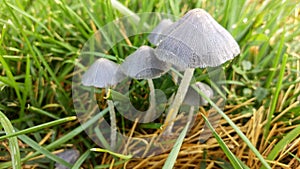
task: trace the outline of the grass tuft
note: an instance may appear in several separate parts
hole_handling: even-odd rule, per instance
[[[55,163],[60,163],[71,168],[162,168],[168,159],[173,157],[172,165],[176,168],[230,168],[240,165],[246,168],[295,168],[300,165],[298,149],[299,145],[300,103],[300,28],[300,6],[299,0],[274,0],[258,1],[240,0],[182,1],[172,0],[166,1],[154,0],[146,3],[136,0],[120,0],[70,1],[64,0],[46,1],[38,0],[34,1],[4,0],[0,4],[0,117],[0,157],[1,155],[0,168],[55,168]],[[82,65],[74,72],[75,65],[81,62],[78,58],[84,45],[97,31],[107,24],[126,15],[147,12],[157,12],[170,14],[180,17],[192,8],[203,8],[208,12],[235,37],[241,48],[241,55],[223,66],[227,77],[221,83],[226,85],[226,103],[224,109],[219,111],[223,116],[213,133],[215,137],[210,137],[205,143],[199,144],[199,140],[205,121],[216,105],[200,107],[196,117],[197,122],[192,127],[186,136],[178,139],[182,146],[175,146],[176,153],[165,152],[161,154],[140,159],[128,158],[122,159],[106,149],[101,149],[101,153],[89,151],[98,146],[83,132],[101,118],[109,119],[107,106],[104,99],[99,101],[100,112],[86,119],[84,124],[74,118],[77,114],[73,107],[72,90],[73,77],[79,75],[87,69],[86,65]],[[137,35],[120,42],[114,46],[109,51],[83,54],[107,58],[119,63],[140,45],[149,45],[146,39],[147,35]],[[148,137],[160,130],[163,123],[163,117],[150,124],[139,124],[132,128],[133,122],[127,120],[117,112],[117,120],[121,134],[141,138]],[[147,109],[148,90],[145,81],[133,81],[131,95],[134,105],[143,110]],[[155,87],[162,90],[169,98],[177,89],[170,77],[166,76],[154,81]],[[79,150],[81,155],[74,164],[68,163],[54,154],[71,147]],[[206,70],[196,69],[195,79],[210,83]],[[95,39],[109,45],[109,35],[102,34]],[[96,136],[101,137],[103,144],[106,140],[103,131],[92,128]],[[88,63],[92,63],[95,58],[91,56]],[[98,48],[97,43],[88,47]],[[124,34],[124,28],[120,27],[120,32]],[[90,97],[83,95],[79,99]],[[147,26],[147,19],[142,18]],[[98,98],[102,98],[100,89],[99,94]],[[105,146],[110,147],[107,141]]]

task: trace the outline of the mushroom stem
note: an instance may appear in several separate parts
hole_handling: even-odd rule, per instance
[[[156,113],[156,109],[155,111],[156,105],[155,94],[155,90],[154,85],[152,79],[147,79],[150,91],[150,104],[149,109],[148,109],[144,119],[144,122],[150,122],[154,120],[153,117]]]
[[[175,85],[179,84],[178,83],[178,80],[179,78],[177,74],[176,73],[172,71],[171,73],[172,79]]]
[[[168,127],[166,128],[167,134],[170,134],[172,130],[173,125],[173,121],[176,117],[178,113],[180,106],[182,103],[185,97],[187,91],[194,72],[194,68],[189,68],[185,70],[184,75],[180,84],[173,102],[169,109],[166,120],[165,121],[165,125]]]
[[[114,108],[114,104],[113,101],[109,100],[107,100],[108,105],[110,114],[111,131],[111,136],[110,134],[111,142],[111,149],[114,150],[116,146],[116,139],[117,133],[116,128],[117,130],[116,121],[116,117]],[[107,91],[106,93],[108,93]]]
[[[195,106],[191,106],[189,111],[188,118],[188,122],[192,123],[191,122],[194,114],[195,108]]]

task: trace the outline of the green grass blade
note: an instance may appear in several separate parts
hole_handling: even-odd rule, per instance
[[[108,112],[108,108],[100,112],[95,116],[85,123],[78,127],[73,130],[67,134],[66,134],[48,145],[44,148],[48,149],[52,149],[56,148],[73,138],[79,134],[94,123],[100,118]],[[33,153],[31,156],[24,158],[27,160],[39,154],[39,152],[35,152],[37,153]]]
[[[179,8],[180,4],[179,6],[180,1],[176,0],[169,0],[170,7],[172,11],[172,12],[175,16],[179,16],[180,14],[180,9]]]
[[[20,9],[14,5],[11,4],[6,2],[7,5],[16,11],[24,16],[28,17],[29,18],[40,25],[48,34],[49,36],[53,37],[53,35],[49,29],[42,23],[34,17],[30,15],[24,11]]]
[[[90,7],[87,1],[82,1],[83,4],[90,17],[91,17],[94,23],[95,23],[99,30],[99,32],[96,33],[100,33],[101,32],[102,35],[110,47],[112,47],[112,43],[113,44],[110,38],[108,37],[107,32],[106,32],[102,30],[102,26],[100,22],[98,16],[97,18],[91,9],[91,5]],[[107,11],[107,17],[110,17],[108,18],[113,19],[112,12],[113,11]],[[114,48],[111,49],[113,50],[115,55],[118,55],[118,53],[116,49]],[[112,4],[107,4],[108,6],[107,5],[106,9]],[[117,1],[115,2],[120,5]],[[113,3],[112,1],[111,3]],[[111,19],[110,21],[112,21]]]
[[[32,47],[32,45],[28,38],[28,37],[25,33],[25,29],[24,31],[20,21],[21,18],[17,17],[13,11],[7,3],[6,0],[3,1],[12,17],[14,22],[16,23],[18,29],[16,30],[21,32],[17,32],[19,37],[24,39],[25,43],[28,48],[30,52],[30,53],[35,61],[35,65],[36,63],[38,67],[41,67],[39,61],[37,59]]]
[[[32,83],[30,71],[31,63],[30,57],[28,54],[26,57],[26,68],[25,73],[24,88],[23,96],[22,96],[23,98],[22,103],[25,103],[21,105],[21,110],[25,110],[26,102],[29,92],[31,93],[33,93],[29,91],[32,89]]]
[[[299,138],[300,134],[300,126],[298,126],[292,130],[288,133],[276,144],[267,157],[268,160],[275,160],[275,159],[284,148],[291,143],[294,139]],[[262,167],[262,169],[265,169],[265,167]]]
[[[56,75],[47,62],[44,57],[40,52],[34,45],[33,47],[34,51],[36,52],[38,57],[46,69],[47,71],[50,75],[52,79],[55,83],[58,89],[55,92],[58,100],[62,105],[67,112],[71,112],[71,110],[69,104],[69,98],[67,94],[63,88],[61,84]]]
[[[132,158],[132,155],[125,155],[113,152],[112,151],[100,148],[93,148],[89,150],[93,151],[98,152],[108,153],[119,158],[126,160],[128,160]]]
[[[222,110],[210,99],[204,94],[194,85],[191,85],[195,91],[197,91],[201,96],[202,97],[218,112],[228,123],[236,132],[246,144],[253,152],[258,158],[261,162],[267,169],[271,169],[270,165],[268,164],[264,158],[259,152],[256,148],[251,142],[239,128]]]
[[[232,165],[235,169],[243,169],[242,165],[241,165],[239,160],[230,150],[225,143],[221,138],[216,132],[214,128],[205,116],[202,113],[202,116],[204,119],[209,128],[212,132],[217,141],[225,154],[226,154],[227,157],[230,161]]]
[[[95,134],[98,138],[105,149],[110,149],[110,145],[109,144],[106,140],[106,139],[103,135],[99,128],[100,127],[96,127],[94,128]]]
[[[90,154],[90,150],[87,150],[86,152],[81,155],[73,165],[74,166],[70,169],[80,169],[81,166],[84,161],[88,158]]]
[[[42,115],[44,115],[52,118],[57,120],[61,117],[59,117],[51,113],[41,109],[37,108],[33,106],[29,106],[28,109],[30,111],[41,114]]]
[[[293,154],[289,152],[287,153],[289,154],[295,158],[295,160],[296,158],[298,162],[300,162],[300,158],[296,155]]]
[[[24,134],[32,133],[40,130],[46,128],[54,126],[67,122],[72,121],[77,119],[77,117],[75,116],[70,116],[72,117],[68,117],[57,120],[50,122],[39,125],[26,129],[12,133],[5,135],[6,136],[1,136],[0,139],[1,140]]]
[[[55,155],[50,152],[45,148],[41,146],[36,142],[27,136],[25,135],[19,135],[18,137],[25,143],[32,148],[41,154],[45,155],[48,158],[56,162],[64,165],[70,168],[72,165],[64,160]],[[24,159],[21,160],[24,161]]]
[[[265,138],[266,138],[269,132],[270,127],[274,112],[275,112],[276,107],[279,94],[281,90],[281,88],[283,81],[286,65],[288,59],[288,55],[286,54],[284,54],[283,58],[279,75],[278,80],[276,86],[276,90],[271,103],[271,107],[268,115],[267,122],[265,128],[264,134]]]
[[[95,169],[106,169],[111,167],[111,164],[101,164],[103,165],[99,165],[95,166]],[[121,160],[116,162],[112,165],[115,166],[117,166],[125,163],[129,160]]]
[[[14,169],[20,169],[21,167],[20,153],[19,148],[18,141],[17,137],[13,137],[8,139],[9,141],[9,145],[10,151],[9,149],[11,156],[11,162],[10,162],[13,168]],[[8,118],[0,111],[0,123],[3,127],[7,135],[12,134],[14,133],[14,129]]]
[[[188,122],[185,127],[180,134],[175,143],[165,163],[164,164],[163,169],[169,169],[173,168],[173,167],[175,163],[180,150],[180,149],[185,137],[188,130],[188,129],[190,122]]]
[[[237,139],[248,147],[244,151],[255,152],[258,165],[273,165],[269,160],[277,161],[283,152],[287,154],[280,160],[284,165],[293,167],[289,160],[298,154],[294,151],[288,152],[285,147],[294,142],[297,138],[292,141],[285,137],[293,137],[289,132],[299,136],[293,129],[297,128],[300,123],[295,117],[299,116],[300,107],[298,103],[300,70],[299,61],[300,44],[298,40],[300,31],[299,26],[299,0],[268,0],[262,1],[240,0],[191,0],[185,1],[179,0],[162,1],[156,0],[146,3],[141,3],[137,0],[90,0],[86,1],[78,0],[71,1],[67,0],[46,1],[36,0],[3,0],[0,5],[0,54],[3,58],[0,62],[0,111],[4,112],[7,117],[15,128],[22,132],[31,129],[27,135],[37,143],[43,139],[48,129],[54,128],[60,132],[55,132],[42,146],[51,153],[67,143],[83,151],[82,158],[74,168],[87,167],[102,168],[130,166],[138,161],[131,161],[114,158],[114,165],[107,161],[102,163],[104,157],[94,152],[90,152],[90,148],[95,147],[93,140],[85,137],[84,130],[81,126],[68,125],[65,129],[59,130],[59,125],[44,129],[37,129],[35,125],[58,120],[62,117],[71,116],[76,113],[72,105],[72,76],[81,76],[83,72],[94,59],[100,57],[105,57],[119,63],[141,45],[149,45],[147,38],[147,33],[128,37],[128,41],[120,41],[110,49],[105,48],[117,41],[106,26],[104,34],[99,33],[97,38],[92,34],[102,27],[125,15],[131,15],[133,19],[123,25],[116,24],[110,25],[118,34],[122,31],[124,37],[131,32],[126,31],[127,26],[135,25],[133,20],[139,20],[136,30],[149,23],[148,18],[138,14],[146,12],[161,13],[179,16],[194,8],[202,8],[208,12],[236,38],[241,48],[241,55],[231,62],[226,63],[226,78],[222,84],[229,84],[225,89],[226,108],[230,109],[254,97],[258,99],[238,109],[232,109],[227,116],[249,114],[259,111],[264,107],[268,109],[263,117],[266,117],[266,129],[254,131],[265,136],[273,125],[280,125],[281,128],[290,127],[290,130],[274,131],[282,133],[283,137],[275,141],[269,154],[263,157],[255,148],[259,148],[270,141],[265,140],[252,145],[245,135],[250,138],[249,133],[235,126],[247,126],[249,117],[241,116],[239,120],[232,120],[234,124],[224,114],[223,116],[238,134]],[[43,152],[34,150],[23,142],[24,146],[20,146],[21,162],[25,167],[39,163],[37,168],[54,168],[54,161],[47,159],[32,160]],[[147,107],[148,100],[146,99],[148,88],[144,81],[133,80],[130,84],[131,92],[127,97],[134,100],[135,106]],[[211,162],[221,168],[233,168],[231,163],[223,152],[216,154],[215,158],[211,158],[213,147],[209,147],[207,155],[197,154],[190,154],[187,163],[192,164],[196,161],[195,156],[202,156],[203,164]],[[177,90],[169,74],[155,80],[155,86],[163,91],[169,97]],[[140,124],[135,132],[154,132],[160,128],[160,122],[165,116],[161,116],[154,124]],[[0,168],[12,168],[9,151],[0,152]],[[207,69],[197,69],[194,80],[208,82],[209,78]],[[119,115],[120,130],[125,136],[131,127],[125,117]],[[283,80],[279,76],[284,55],[288,55]],[[87,130],[92,131],[101,138],[101,134],[92,127],[84,124]],[[9,140],[16,137],[11,135],[8,139],[0,140],[9,146]],[[252,66],[245,68],[243,64],[243,60],[250,62]],[[0,138],[6,134],[0,123],[1,133]],[[243,158],[244,163],[251,164],[251,159]],[[77,71],[72,71],[77,64],[82,64]],[[82,93],[79,97],[95,99]],[[162,167],[164,163],[156,163],[154,167]],[[198,169],[208,167],[199,163]],[[80,49],[89,48],[84,54]],[[203,106],[206,110],[215,106]],[[219,114],[226,112],[220,107]],[[92,56],[86,59],[78,56]],[[98,99],[103,93],[97,92]],[[281,144],[281,139],[289,140]],[[105,103],[96,101],[99,106]],[[84,87],[87,93],[90,87]],[[273,120],[279,114],[281,118]],[[198,146],[194,142],[189,146]],[[82,105],[82,109],[90,105]],[[119,100],[124,96],[120,95]],[[3,153],[6,157],[2,158]]]
[[[3,37],[5,36],[7,30],[7,26],[5,23],[2,27],[1,35],[0,40],[0,46],[2,46],[2,43],[4,39]],[[4,49],[0,48],[0,55],[3,55],[4,51]]]
[[[79,134],[94,123],[98,120],[108,112],[108,108],[100,112],[95,116],[85,123],[78,127],[73,130],[67,134],[66,134],[53,142],[46,146],[45,147],[44,149],[52,149],[56,148],[60,146],[66,142],[73,138]],[[20,160],[25,161],[26,161],[44,152],[45,151],[38,151],[34,153],[33,154],[22,159]],[[4,167],[8,167],[12,164],[9,162],[3,162],[5,163],[0,163],[0,168],[6,166]]]
[[[71,19],[74,20],[78,20],[80,24],[78,24],[77,22],[73,23],[77,25],[76,26],[80,29],[80,31],[84,36],[84,37],[88,39],[90,36],[90,34],[88,33],[92,32],[91,28],[87,25],[83,19],[84,18],[82,18],[64,2],[60,3],[59,5],[66,15],[70,16],[70,21]]]
[[[62,86],[61,86],[60,82],[57,78],[51,67],[50,67],[45,58],[40,52],[39,49],[34,46],[33,47],[34,51],[36,52],[38,57],[46,69],[47,71],[50,75],[57,86],[58,89],[63,90]]]
[[[14,88],[18,99],[21,104],[23,100],[22,99],[19,87],[16,82],[13,74],[11,71],[10,67],[5,60],[1,54],[0,57],[0,63],[2,64],[3,68],[5,71],[9,81],[12,86],[10,86]]]
[[[117,9],[119,11],[124,15],[128,15],[132,16],[135,22],[139,22],[140,20],[139,16],[137,15],[121,3],[117,0],[111,0],[111,4],[113,8]]]
[[[274,59],[273,65],[272,67],[274,70],[270,72],[270,73],[266,81],[266,83],[265,88],[269,88],[271,84],[271,83],[274,79],[275,73],[276,75],[276,70],[277,70],[280,59],[281,58],[284,46],[285,38],[285,30],[282,34],[280,42],[276,56]]]

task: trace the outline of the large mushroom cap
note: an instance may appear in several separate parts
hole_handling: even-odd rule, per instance
[[[212,18],[212,16],[202,9],[198,8],[191,10],[187,13],[179,20],[167,28],[163,33],[166,37],[162,39],[155,51],[157,55],[163,61],[169,62],[175,65],[180,65],[186,68],[195,68],[214,67],[220,65],[229,60],[232,59],[240,53],[240,49],[238,44],[227,30],[226,30]]]
[[[119,69],[119,65],[109,60],[104,58],[99,58],[101,59],[96,60],[96,62],[92,64],[88,70],[83,74],[82,80],[82,84],[86,86],[92,86],[96,87],[103,88],[113,85],[114,85],[121,81],[125,78],[124,74],[121,73]]]
[[[166,29],[171,25],[174,23],[169,19],[164,19],[162,20],[161,20],[159,24],[155,27],[149,35],[148,38],[149,42],[153,44],[154,45],[158,45],[161,40],[163,37],[163,36],[162,32]]]
[[[165,63],[166,62],[161,61],[155,56],[154,51],[151,47],[146,46],[142,46],[139,48],[133,53],[127,57],[120,67],[123,72],[130,77],[137,79],[152,79],[160,76],[164,73],[170,68],[169,64]]]

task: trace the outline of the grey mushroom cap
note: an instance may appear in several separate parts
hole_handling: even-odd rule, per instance
[[[80,155],[80,152],[77,150],[73,149],[70,149],[66,150],[56,155],[60,158],[71,164],[74,164]],[[70,167],[67,167],[59,163],[55,163],[55,165],[56,169],[67,169]]]
[[[240,49],[238,44],[228,31],[215,21],[213,17],[208,13],[202,9],[196,8],[188,12],[179,20],[173,24],[168,27],[163,33],[166,37],[159,43],[155,51],[161,60],[169,62],[175,65],[181,65],[181,67],[190,68],[197,68],[214,67],[218,66],[231,59],[232,59],[240,53]]]
[[[183,65],[172,65],[172,67],[176,70],[180,72],[183,72],[185,69],[186,68],[181,66]]]
[[[169,64],[160,60],[155,56],[154,49],[148,46],[142,46],[139,48],[133,53],[125,58],[125,61],[121,64],[120,68],[124,73],[126,75],[132,78],[139,79],[151,79],[159,77],[167,71],[169,70],[170,66]]]
[[[159,24],[155,27],[149,35],[148,38],[149,42],[154,45],[158,45],[159,43],[164,37],[162,33],[165,29],[166,29],[171,25],[174,23],[169,19],[162,19]]]
[[[96,60],[83,75],[82,80],[82,84],[86,86],[92,86],[101,88],[105,88],[116,84],[123,80],[126,76],[120,71],[119,66],[119,65],[114,62],[104,58],[99,58],[101,59]]]
[[[208,103],[204,98],[200,96],[200,94],[191,87],[189,87],[183,102],[185,104],[193,106],[197,106],[206,105]],[[212,98],[214,94],[214,93],[211,87],[208,85],[204,83],[200,82],[196,82],[195,84],[197,88],[205,94],[208,98]]]

